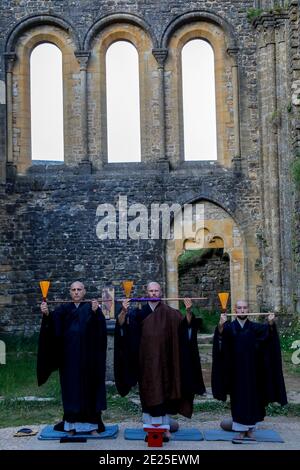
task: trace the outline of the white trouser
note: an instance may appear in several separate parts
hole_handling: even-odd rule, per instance
[[[235,431],[243,432],[248,431],[254,431],[258,423],[257,423],[253,425],[246,425],[238,423],[233,421],[232,424],[232,430]]]
[[[164,426],[164,428],[169,429],[170,425],[170,417],[167,415],[156,417],[151,416],[149,413],[143,413],[142,417],[143,423],[144,425],[157,426]]]
[[[98,428],[98,424],[75,422],[76,423],[72,423],[65,421],[64,424],[64,430],[67,431],[75,430],[77,432],[88,432],[99,429]]]

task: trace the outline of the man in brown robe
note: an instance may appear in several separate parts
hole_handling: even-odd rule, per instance
[[[193,400],[196,393],[201,394],[205,393],[197,342],[197,333],[198,321],[191,312],[192,301],[185,298],[186,316],[182,316],[180,312],[168,306],[159,300],[161,296],[161,289],[159,284],[155,282],[149,282],[147,289],[147,296],[156,300],[147,302],[142,308],[128,311],[130,300],[124,301],[116,323],[115,342],[115,378],[117,388],[122,397],[127,395],[131,388],[138,382],[144,423],[150,425],[156,424],[169,425],[171,432],[178,430],[178,423],[167,415],[178,413],[190,418],[193,411]],[[169,437],[168,431],[165,437]]]

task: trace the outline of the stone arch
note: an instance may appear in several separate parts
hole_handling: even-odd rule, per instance
[[[8,53],[14,52],[16,44],[18,41],[20,36],[22,36],[27,30],[43,25],[55,26],[65,31],[71,37],[76,49],[80,50],[80,40],[73,25],[68,21],[57,15],[53,15],[44,14],[40,15],[33,15],[26,18],[17,23],[13,28],[9,34],[7,38],[5,50]]]
[[[92,25],[86,34],[83,41],[83,50],[90,50],[94,39],[99,33],[107,27],[116,23],[120,23],[131,24],[139,28],[145,32],[151,39],[153,47],[157,47],[158,42],[156,37],[149,24],[143,19],[137,15],[126,13],[120,13],[122,12],[108,15],[102,17]]]
[[[155,125],[156,109],[151,104],[157,94],[157,89],[158,85],[154,75],[157,68],[157,63],[152,53],[153,43],[151,36],[138,24],[131,22],[117,22],[118,15],[113,15],[114,21],[108,22],[104,22],[105,27],[96,29],[87,44],[90,48],[91,53],[88,68],[88,103],[88,119],[90,124],[90,128],[94,129],[93,135],[89,129],[89,148],[90,158],[95,167],[100,168],[103,164],[107,164],[107,131],[106,108],[106,64],[105,62],[106,52],[112,43],[119,41],[128,41],[136,48],[139,58],[140,115],[141,125],[141,158],[142,162],[149,160],[155,148],[155,139],[152,138],[155,134],[152,130]]]
[[[66,163],[73,164],[80,159],[81,152],[80,147],[81,143],[78,139],[80,132],[80,110],[77,103],[75,90],[79,80],[79,65],[75,53],[78,43],[73,42],[67,31],[56,25],[37,23],[37,18],[33,18],[35,26],[31,28],[29,24],[19,26],[22,34],[15,38],[14,42],[15,52],[14,60],[7,74],[7,93],[11,101],[12,115],[11,121],[8,125],[8,140],[11,140],[11,152],[8,152],[8,158],[17,168],[18,173],[24,173],[31,164],[31,135],[30,102],[30,56],[33,49],[40,44],[49,42],[57,46],[62,51],[63,79],[64,147],[64,159]]]
[[[188,24],[195,22],[204,21],[213,23],[220,26],[225,32],[227,40],[227,48],[237,48],[237,42],[235,36],[234,29],[225,19],[221,17],[217,14],[207,10],[203,9],[204,10],[191,11],[178,16],[171,21],[167,26],[164,31],[161,37],[160,43],[162,48],[167,48],[172,37],[175,31],[182,27],[183,25]]]
[[[239,299],[246,299],[253,310],[257,308],[257,298],[256,300],[257,287],[260,283],[259,277],[255,271],[255,261],[258,256],[258,250],[254,243],[251,243],[249,236],[245,235],[243,229],[229,213],[217,203],[206,200],[198,200],[193,203],[203,202],[204,206],[204,219],[203,224],[193,237],[167,240],[165,247],[166,286],[167,296],[171,298],[178,297],[178,257],[183,253],[186,248],[190,249],[203,248],[223,248],[225,253],[229,256],[230,262],[231,306]],[[172,305],[177,308],[177,304],[175,301]],[[202,234],[198,233],[202,230]]]
[[[239,105],[239,92],[235,40],[230,27],[227,22],[212,14],[205,12],[194,12],[183,15],[174,20],[165,30],[162,41],[163,46],[168,48],[168,59],[164,68],[169,76],[169,88],[166,93],[166,111],[167,121],[166,126],[168,130],[166,137],[167,145],[167,155],[175,167],[184,160],[183,108],[181,55],[183,46],[192,39],[201,39],[207,41],[211,46],[214,52],[215,70],[216,108],[217,146],[218,163],[231,168],[233,158],[240,155]],[[230,82],[230,88],[225,84]]]

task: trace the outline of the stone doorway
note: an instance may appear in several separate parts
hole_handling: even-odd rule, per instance
[[[227,257],[230,275],[229,282],[224,280],[224,288],[230,288],[230,302],[231,310],[237,299],[244,299],[249,302],[250,310],[254,311],[257,307],[257,289],[260,282],[255,267],[255,263],[259,255],[255,242],[251,237],[251,232],[243,232],[229,213],[219,206],[209,201],[203,201],[204,208],[203,225],[193,236],[180,239],[168,240],[166,244],[166,287],[167,296],[171,298],[175,298],[179,297],[180,289],[180,278],[178,266],[179,258],[185,253],[192,250],[215,249],[223,249],[223,256]],[[208,291],[210,304],[216,303],[216,295],[212,295]],[[178,302],[174,301],[168,303],[178,309]],[[206,292],[202,293],[207,297]],[[185,294],[190,293],[186,290]],[[192,204],[198,204],[198,201]]]

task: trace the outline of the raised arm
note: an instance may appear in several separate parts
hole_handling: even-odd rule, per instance
[[[226,313],[224,313],[220,315],[220,317],[218,325],[218,329],[220,336],[223,333],[224,325],[225,324],[227,320],[227,316]]]
[[[192,320],[192,313],[191,309],[192,305],[192,300],[189,298],[184,298],[184,303],[186,310],[186,317],[188,325],[190,325]]]
[[[125,299],[122,303],[122,308],[118,316],[118,322],[120,326],[123,326],[125,322],[126,315],[127,315],[130,302],[130,300],[129,299]]]

